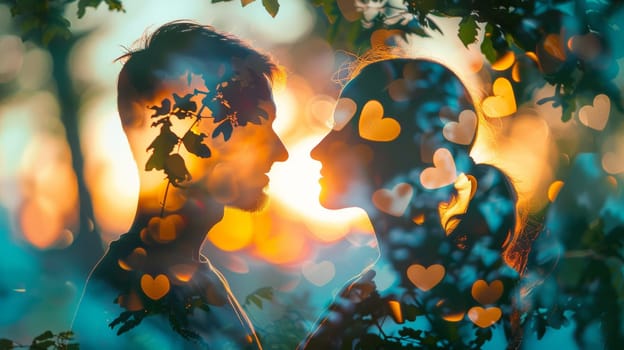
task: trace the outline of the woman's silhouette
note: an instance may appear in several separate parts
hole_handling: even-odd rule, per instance
[[[512,302],[518,277],[506,253],[513,244],[516,221],[515,193],[507,177],[497,168],[484,164],[475,164],[469,154],[475,139],[480,110],[463,83],[451,70],[436,62],[419,59],[389,59],[368,64],[343,88],[334,115],[334,129],[311,151],[311,156],[322,163],[321,202],[326,208],[335,209],[357,206],[366,209],[378,238],[381,256],[372,270],[365,273],[343,290],[318,324],[316,329],[301,346],[308,349],[479,348],[495,334],[509,343],[514,335]],[[492,333],[492,329],[501,330],[502,323],[505,332]]]

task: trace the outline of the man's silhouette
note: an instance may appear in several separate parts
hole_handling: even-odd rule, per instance
[[[250,322],[230,291],[224,278],[200,252],[200,247],[209,229],[222,219],[225,204],[250,211],[260,208],[266,199],[264,190],[269,180],[266,174],[274,162],[287,160],[288,153],[272,128],[275,114],[271,82],[281,73],[270,58],[245,45],[235,38],[221,34],[209,27],[187,22],[172,22],[159,28],[146,40],[143,48],[127,54],[118,81],[118,106],[122,124],[138,167],[140,190],[136,216],[129,232],[113,242],[90,276],[73,327],[83,348],[171,348],[256,349],[261,347]]]

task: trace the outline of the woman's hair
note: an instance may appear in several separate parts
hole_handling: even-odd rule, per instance
[[[468,106],[474,113],[477,119],[477,126],[473,140],[469,145],[460,145],[449,142],[442,137],[444,123],[433,126],[425,121],[417,120],[404,120],[410,116],[387,114],[401,120],[401,126],[412,125],[412,130],[416,130],[415,125],[426,125],[430,130],[417,130],[420,134],[409,135],[414,139],[425,138],[432,139],[436,149],[440,147],[448,148],[455,158],[467,157],[475,145],[480,141],[477,136],[480,132],[492,132],[481,108],[481,102],[485,94],[484,84],[480,84],[478,79],[466,78],[467,74],[459,74],[437,60],[421,58],[400,57],[400,51],[384,48],[380,48],[369,52],[352,63],[349,69],[350,82],[345,86],[343,92],[348,96],[359,96],[361,101],[374,98],[379,99],[378,95],[385,96],[389,89],[389,84],[398,79],[402,79],[399,71],[409,64],[416,64],[424,81],[428,72],[436,76],[427,82],[429,89],[423,88],[410,98],[414,100],[409,102],[397,102],[385,99],[393,104],[402,104],[413,103],[414,108],[420,108],[427,103],[426,99],[431,98],[449,101],[455,98],[462,99],[453,108],[456,115]],[[517,254],[518,250],[515,246],[523,229],[524,223],[517,204],[517,195],[511,178],[505,174],[504,170],[489,164],[474,164],[470,157],[470,165],[466,166],[464,171],[458,166],[459,171],[471,176],[476,180],[477,188],[472,195],[464,212],[453,217],[459,221],[447,235],[461,245],[468,244],[482,235],[491,234],[492,244],[498,246],[507,264],[520,272],[524,265],[524,258]],[[353,84],[366,85],[360,79],[366,79],[369,85],[378,84],[385,85],[378,88],[376,92],[365,90],[368,95],[361,98],[361,94]],[[504,205],[504,212],[487,212],[489,206]],[[415,113],[415,118],[426,119],[435,119],[431,112],[427,118],[420,111]],[[455,84],[460,84],[464,92],[456,95]],[[392,111],[392,107],[387,108],[382,101],[385,111]],[[501,222],[495,222],[491,219],[498,216]],[[439,84],[447,84],[453,88],[444,88]],[[458,193],[454,191],[455,200]],[[473,235],[472,239],[465,234]]]

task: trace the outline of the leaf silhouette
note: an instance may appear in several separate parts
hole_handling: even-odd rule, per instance
[[[478,30],[477,22],[473,16],[467,16],[462,19],[459,24],[459,30],[458,35],[465,47],[473,43],[477,40]]]
[[[220,91],[221,91],[223,98],[229,105],[232,111],[237,112],[238,125],[244,126],[249,122],[256,124],[260,124],[260,118],[268,119],[268,113],[258,107],[261,101],[271,101],[270,90],[259,87],[254,88],[254,86],[248,87],[242,86],[242,81],[236,81],[222,87]]]
[[[171,131],[171,124],[167,117],[158,122],[162,124],[159,135],[154,139],[147,149],[148,152],[151,148],[154,151],[146,163],[145,170],[148,171],[153,169],[162,170],[165,168],[165,162],[175,146],[180,141],[177,135]]]
[[[233,126],[231,122],[227,120],[223,122],[213,131],[212,138],[216,138],[217,137],[222,133],[225,141],[229,140],[233,131]]]
[[[228,109],[221,103],[221,100],[216,98],[211,95],[208,95],[202,99],[202,104],[211,111],[213,118],[214,122],[216,123],[220,122],[226,118]]]
[[[165,116],[169,114],[171,110],[171,101],[166,98],[161,101],[161,106],[156,105],[148,107],[148,108],[153,110],[155,111],[151,118],[155,118],[159,116]]]
[[[246,298],[246,302],[247,304],[250,302],[254,303],[259,309],[262,309],[263,305],[263,303],[261,299],[256,295],[252,294]]]
[[[50,331],[49,330],[37,336],[33,339],[33,344],[39,342],[49,339],[53,338],[54,336],[54,334]]]
[[[190,130],[183,136],[182,141],[186,149],[191,153],[199,157],[203,158],[207,158],[211,156],[211,151],[209,147],[203,143],[203,139],[207,136],[203,133],[198,134]]]
[[[170,154],[166,159],[164,166],[164,170],[169,180],[174,186],[178,186],[182,182],[191,179],[191,176],[187,169],[183,158],[178,154]]]
[[[273,17],[277,15],[280,6],[278,0],[263,0],[262,3],[267,12]]]
[[[175,115],[180,119],[185,119],[183,118],[191,117],[197,110],[197,103],[191,100],[195,95],[193,94],[186,94],[185,96],[181,97],[175,93],[173,95],[174,100],[173,113]]]
[[[77,11],[78,18],[82,18],[86,12],[86,8],[89,7],[97,8],[102,1],[104,1],[110,10],[120,11],[125,12],[121,0],[79,0],[78,5],[78,13]]]
[[[253,294],[257,295],[260,297],[270,301],[273,300],[274,295],[272,287],[264,287],[256,290]]]

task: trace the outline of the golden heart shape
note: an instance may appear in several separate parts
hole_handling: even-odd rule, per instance
[[[344,127],[352,118],[354,116],[357,109],[357,104],[353,100],[349,98],[343,97],[338,100],[335,107],[333,117],[333,125],[332,129],[338,131],[342,130]]]
[[[476,325],[482,328],[487,328],[494,324],[501,318],[502,314],[501,309],[497,307],[491,307],[486,309],[476,306],[478,307],[472,307],[468,312],[468,316],[471,321]]]
[[[474,111],[470,110],[464,110],[459,115],[458,122],[450,122],[445,125],[443,129],[443,134],[446,139],[457,144],[470,145],[474,137],[477,124],[477,117]]]
[[[471,291],[472,297],[478,302],[484,305],[492,304],[496,302],[501,296],[503,292],[503,283],[499,280],[494,281],[489,284],[484,280],[477,280],[473,285]]]
[[[124,259],[118,259],[118,265],[124,270],[129,271],[134,270],[138,270],[142,268],[145,262],[147,254],[146,249],[139,247],[134,249],[130,255]]]
[[[433,156],[433,167],[430,167],[423,170],[420,175],[420,181],[423,186],[428,189],[437,189],[454,183],[457,178],[456,168],[452,154],[445,148],[441,148],[436,150]]]
[[[390,190],[382,189],[375,191],[372,196],[372,201],[375,206],[376,207],[383,212],[398,217],[402,216],[410,202],[413,195],[413,188],[410,184],[404,183],[399,183]]]
[[[587,127],[600,131],[604,129],[608,121],[610,112],[610,100],[608,96],[604,94],[597,94],[593,100],[593,105],[587,105],[580,108],[578,115],[580,122]]]
[[[160,274],[154,278],[148,274],[144,274],[141,278],[140,284],[143,291],[146,296],[153,300],[158,300],[165,296],[169,292],[170,288],[170,283],[168,278],[165,274]]]
[[[184,223],[184,219],[179,214],[172,214],[174,215],[169,215],[163,218],[159,217],[152,217],[149,221],[147,227],[140,232],[140,235],[143,241],[147,243],[155,242],[160,243],[167,243],[175,240],[179,232],[183,229]]]
[[[433,288],[443,279],[445,274],[445,269],[443,265],[437,264],[432,265],[426,268],[419,264],[413,264],[408,267],[407,272],[407,277],[415,286],[423,291],[427,291]]]
[[[384,117],[384,110],[382,105],[379,101],[373,100],[369,100],[364,106],[360,115],[359,124],[359,133],[362,138],[372,141],[383,142],[388,142],[397,138],[401,131],[401,127],[398,121],[389,117]]]
[[[484,99],[482,103],[482,109],[486,116],[494,118],[506,117],[516,112],[517,108],[513,89],[511,83],[505,78],[499,78],[494,81],[493,88],[494,96],[490,96]]]

